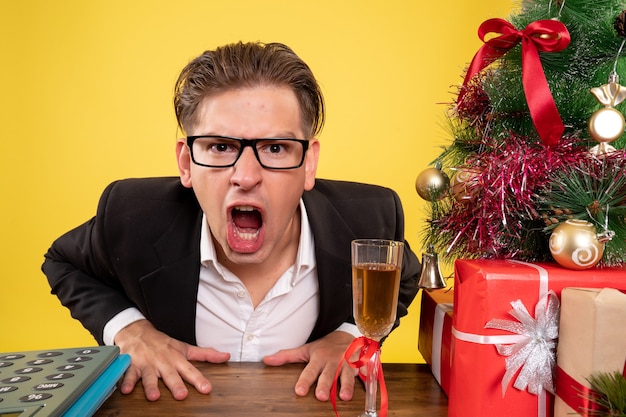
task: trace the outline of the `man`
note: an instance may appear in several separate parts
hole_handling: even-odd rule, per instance
[[[308,66],[283,44],[237,43],[206,52],[188,64],[177,81],[174,103],[179,126],[187,136],[177,141],[176,154],[181,178],[132,179],[113,183],[105,190],[94,218],[56,240],[48,252],[43,267],[53,291],[100,343],[115,344],[133,360],[122,381],[121,392],[130,393],[141,378],[147,400],[159,399],[158,381],[160,377],[176,399],[184,399],[188,393],[184,380],[203,393],[211,392],[211,382],[189,362],[262,361],[271,367],[291,362],[308,362],[295,386],[296,395],[305,395],[314,384],[316,398],[327,401],[337,366],[345,349],[359,333],[352,318],[350,240],[370,237],[403,240],[404,218],[398,195],[389,189],[367,185],[315,179],[320,145],[316,138],[324,122],[324,105],[320,89]],[[397,317],[404,316],[416,293],[420,263],[406,244]],[[345,366],[340,377],[340,399],[350,400],[354,386],[354,371]]]

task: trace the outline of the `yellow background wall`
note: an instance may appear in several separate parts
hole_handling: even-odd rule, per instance
[[[508,16],[513,6],[509,0],[447,1],[318,0],[314,2],[287,0],[168,1],[84,0],[0,0],[0,126],[2,130],[0,230],[0,351],[93,345],[95,341],[52,295],[40,267],[45,252],[56,237],[93,216],[101,190],[112,180],[127,177],[177,175],[174,147],[177,132],[172,107],[173,83],[185,63],[206,49],[236,41],[278,41],[288,44],[311,66],[323,88],[328,107],[327,124],[321,136],[322,151],[318,177],[354,180],[390,186],[399,192],[405,208],[407,238],[421,258],[420,234],[425,204],[414,191],[414,177],[432,161],[449,140],[443,127],[445,106],[462,77],[462,71],[480,45],[475,31],[483,19]],[[388,339],[382,359],[388,362],[422,362],[416,346],[419,317],[419,295],[402,324]]]

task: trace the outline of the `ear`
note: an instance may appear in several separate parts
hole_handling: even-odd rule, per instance
[[[305,165],[305,177],[304,190],[310,190],[314,187],[319,155],[320,147],[320,142],[314,138],[309,141],[309,148],[308,148],[304,163]]]
[[[176,148],[176,155],[181,182],[184,187],[190,188],[192,187],[191,170],[191,157],[187,146],[184,138],[177,139]]]

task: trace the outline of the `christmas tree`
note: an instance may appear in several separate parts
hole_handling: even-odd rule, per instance
[[[626,138],[622,113],[625,108],[626,88],[619,85],[620,75],[626,80],[626,50],[622,56],[626,31],[626,14],[622,0],[537,0],[522,2],[519,12],[508,19],[489,19],[477,30],[484,43],[469,65],[454,102],[450,104],[447,118],[451,141],[428,169],[419,175],[416,182],[418,193],[430,202],[423,242],[448,261],[460,258],[518,259],[528,261],[547,261],[553,258],[566,267],[582,269],[596,265],[622,265],[626,260]]]

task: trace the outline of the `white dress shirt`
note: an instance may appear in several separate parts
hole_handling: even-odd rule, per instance
[[[319,293],[313,236],[310,227],[305,207],[301,200],[301,229],[299,247],[295,263],[279,279],[255,309],[245,287],[237,277],[218,262],[206,218],[203,214],[200,247],[201,265],[196,314],[196,340],[199,347],[210,347],[222,352],[230,352],[230,361],[260,361],[263,357],[285,349],[301,346],[306,342],[318,317],[319,307]],[[135,307],[121,312],[106,324],[103,337],[105,344],[112,346],[116,332],[135,321],[145,318]],[[336,330],[348,332],[356,337],[361,336],[354,324],[344,323]]]

